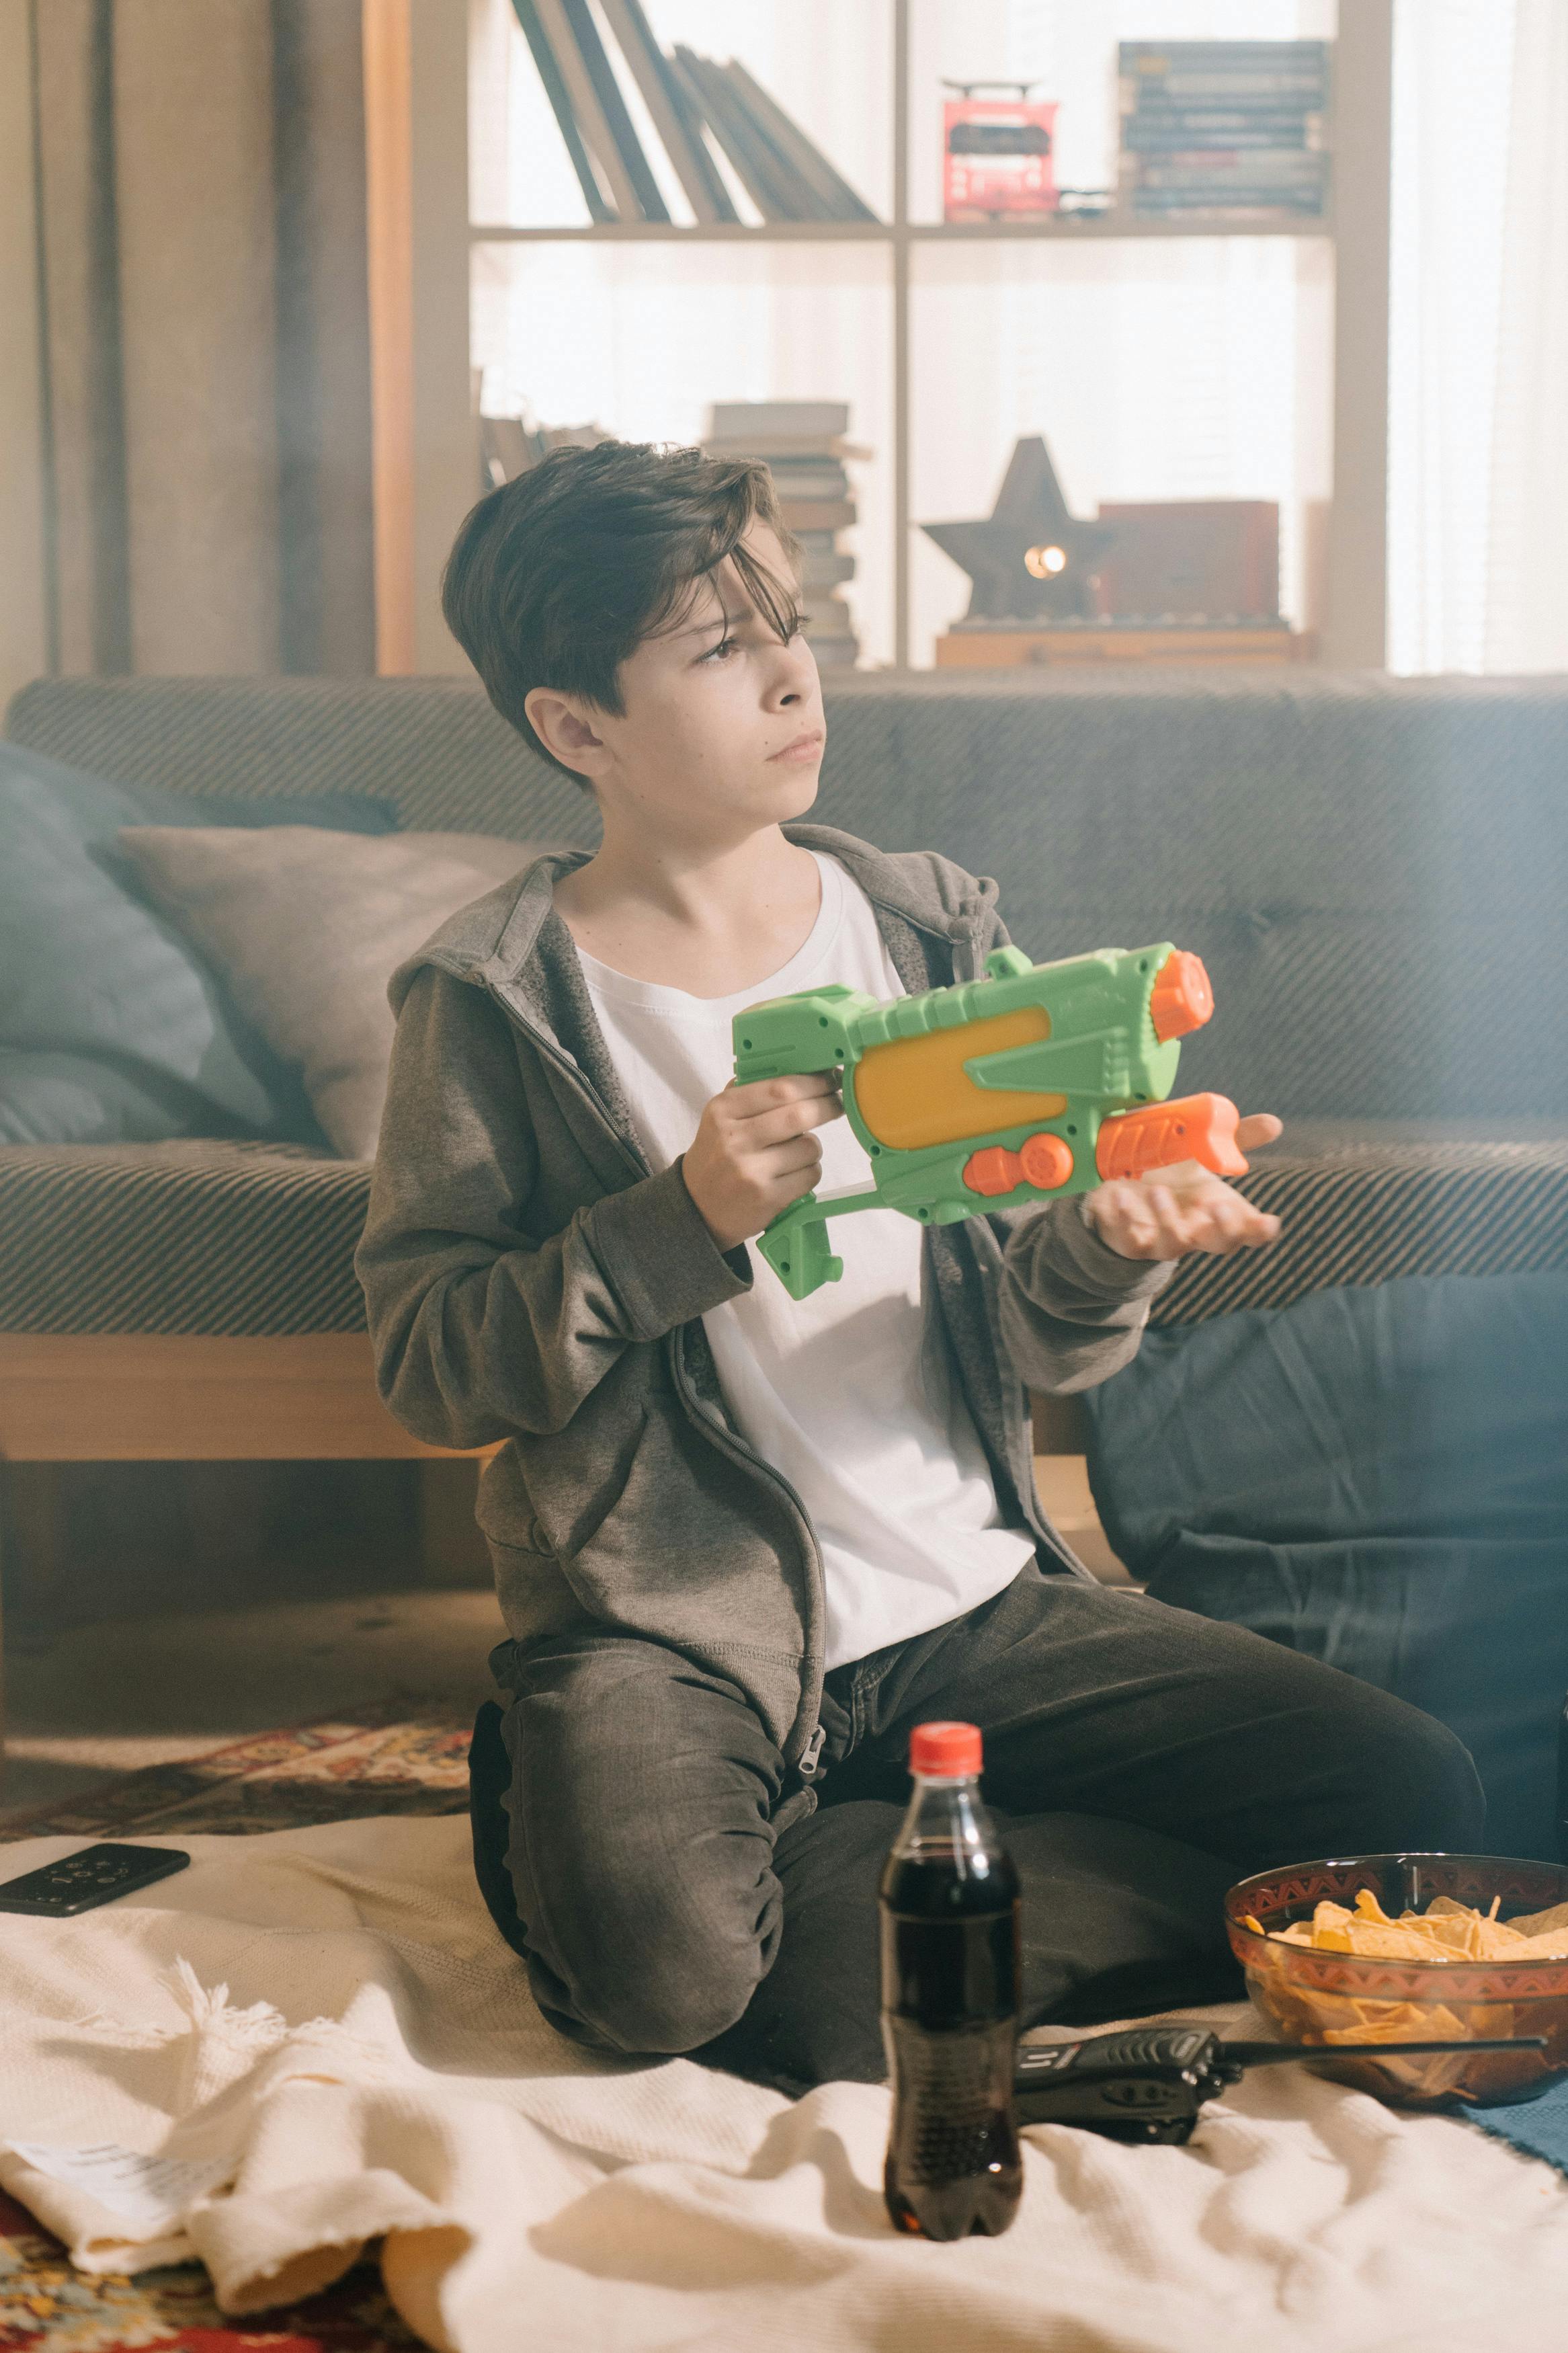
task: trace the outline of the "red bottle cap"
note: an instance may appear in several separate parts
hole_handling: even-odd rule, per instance
[[[982,1768],[983,1746],[980,1727],[964,1722],[939,1721],[916,1726],[910,1737],[910,1766],[913,1774],[943,1778],[978,1775]]]

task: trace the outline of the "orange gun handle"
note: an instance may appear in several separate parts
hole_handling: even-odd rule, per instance
[[[1195,1160],[1219,1176],[1245,1174],[1249,1165],[1236,1145],[1238,1108],[1226,1097],[1206,1093],[1159,1103],[1104,1119],[1099,1130],[1095,1165],[1103,1181],[1133,1177],[1182,1161]]]

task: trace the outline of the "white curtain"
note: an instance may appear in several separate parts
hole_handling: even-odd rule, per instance
[[[1396,672],[1568,670],[1568,0],[1398,0],[1395,39],[1390,360],[1389,664]]]
[[[1512,110],[1492,454],[1492,507],[1485,667],[1494,670],[1568,670],[1568,0],[1516,0]]]

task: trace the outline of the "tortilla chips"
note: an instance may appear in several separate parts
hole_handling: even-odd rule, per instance
[[[1500,1898],[1485,1914],[1441,1895],[1426,1911],[1388,1917],[1372,1891],[1363,1889],[1351,1910],[1332,1901],[1320,1901],[1310,1919],[1269,1931],[1249,1915],[1246,1924],[1273,1947],[1293,1947],[1392,1961],[1442,1963],[1568,1959],[1568,1904],[1505,1922],[1497,1917]],[[1301,2040],[1351,2047],[1359,2042],[1508,2037],[1519,2031],[1513,2004],[1466,2002],[1457,2010],[1441,2001],[1361,1998],[1285,1982],[1283,1954],[1273,1968],[1264,1961],[1257,1989],[1288,2032]],[[1396,2081],[1405,2074],[1429,2096],[1442,2090],[1456,2063],[1441,2058],[1430,2063],[1386,2062],[1385,2072]]]
[[[1500,1898],[1495,1898],[1487,1915],[1446,1896],[1437,1896],[1426,1913],[1406,1912],[1391,1921],[1370,1889],[1358,1892],[1353,1911],[1330,1901],[1319,1902],[1310,1922],[1298,1922],[1280,1931],[1267,1932],[1279,1942],[1379,1958],[1444,1962],[1568,1958],[1568,1905],[1505,1923],[1497,1917]]]

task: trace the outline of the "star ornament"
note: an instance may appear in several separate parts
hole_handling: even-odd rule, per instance
[[[966,620],[1005,621],[1096,617],[1094,575],[1098,560],[1116,535],[1113,527],[1074,520],[1068,512],[1044,439],[1037,436],[1018,440],[989,519],[921,526],[938,546],[970,575],[973,586]]]

